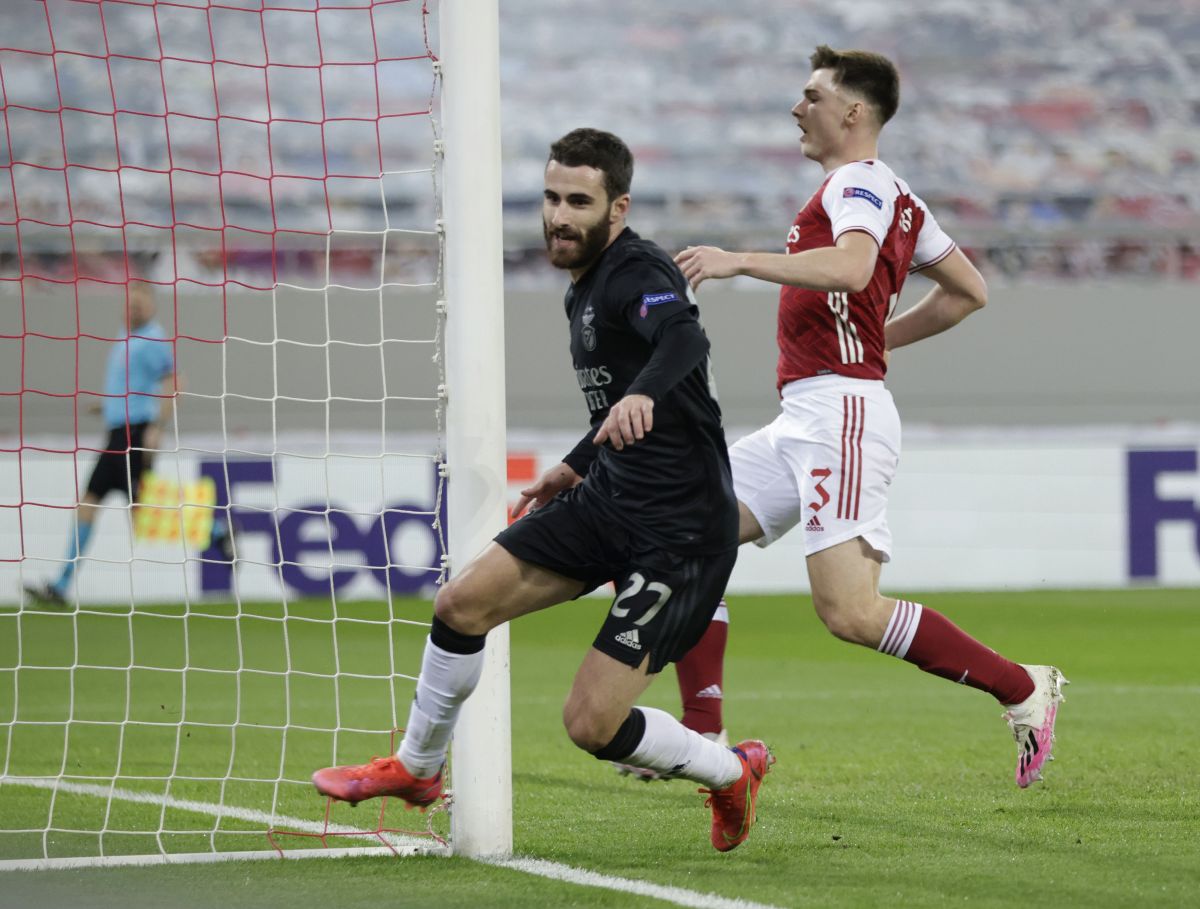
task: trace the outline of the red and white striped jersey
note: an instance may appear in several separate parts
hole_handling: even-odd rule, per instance
[[[855,230],[869,233],[879,245],[879,254],[870,283],[859,293],[820,292],[787,285],[781,288],[777,335],[780,352],[777,372],[779,388],[794,380],[829,374],[876,380],[884,378],[884,325],[894,309],[907,274],[940,261],[952,252],[956,244],[942,231],[922,200],[881,160],[851,162],[832,171],[798,215],[787,237],[788,254],[835,245],[841,234]]]

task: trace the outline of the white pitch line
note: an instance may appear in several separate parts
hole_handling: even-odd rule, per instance
[[[485,863],[577,885],[594,887],[654,898],[693,909],[780,909],[776,906],[739,899],[726,898],[715,894],[692,891],[683,888],[654,884],[646,881],[622,878],[543,860],[523,858],[480,860]]]
[[[271,827],[283,826],[310,833],[319,833],[327,829],[330,833],[343,833],[358,837],[378,840],[381,836],[354,826],[330,824],[328,828],[322,823],[278,815],[259,810],[177,798],[163,795],[96,784],[89,784],[41,778],[0,777],[0,785],[14,785],[106,799],[160,806],[219,818],[224,817]],[[381,834],[394,846],[401,851],[440,853],[446,851],[432,841],[423,838],[393,834]],[[0,871],[6,867],[0,863]]]
[[[394,856],[387,846],[381,845],[374,847],[361,847],[326,849],[285,850],[282,855],[274,850],[218,853],[167,853],[136,855],[118,855],[95,857],[67,857],[0,861],[0,871],[49,871],[88,868],[151,867],[155,866],[223,863],[233,861],[294,860],[312,858],[340,858],[362,856]]]
[[[563,882],[644,896],[692,909],[780,909],[771,905],[609,875],[544,860],[526,858],[484,859],[481,863]],[[321,832],[324,824],[285,816],[276,816],[264,811],[183,799],[102,785],[36,778],[0,777],[0,784],[52,790],[73,794],[162,806],[193,813],[230,818],[269,826],[280,825],[308,832]],[[26,871],[68,868],[137,866],[269,859],[277,857],[275,852],[260,851],[243,853],[207,853],[141,856],[112,856],[0,861],[0,871]],[[427,853],[446,854],[443,850],[419,838],[384,834],[388,841],[405,854]],[[337,857],[378,853],[385,848],[375,849],[294,850],[285,854],[288,858]],[[358,828],[331,824],[328,831],[351,834],[361,838],[378,840],[380,835]]]

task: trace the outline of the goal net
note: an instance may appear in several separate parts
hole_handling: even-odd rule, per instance
[[[416,0],[39,0],[7,9],[0,49],[0,820],[0,863],[73,857],[243,854],[275,846],[286,850],[371,844],[401,852],[444,848],[496,853],[509,848],[506,761],[506,632],[489,642],[489,676],[455,743],[451,773],[453,823],[437,813],[426,828],[400,810],[364,813],[320,800],[308,781],[313,769],[387,753],[394,728],[407,717],[437,582],[503,521],[503,354],[463,346],[495,343],[499,297],[498,140],[467,129],[498,129],[498,113],[484,109],[478,125],[454,126],[453,108],[497,103],[494,8],[468,23],[460,2],[439,10]],[[463,235],[463,191],[496,204],[488,235]],[[461,442],[474,408],[492,408],[484,441]],[[478,298],[495,311],[482,318],[491,340],[463,333]],[[493,397],[476,401],[466,351]],[[463,270],[465,243],[494,269]],[[456,155],[469,146],[472,166],[458,168]]]

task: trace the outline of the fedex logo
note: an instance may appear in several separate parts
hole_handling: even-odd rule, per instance
[[[274,509],[232,504],[253,498],[254,487],[277,487],[278,478],[271,459],[201,461],[199,475],[215,489],[214,505],[221,509],[228,507],[240,550],[246,544],[260,553],[268,547],[267,561],[278,568],[280,581],[293,593],[310,596],[328,596],[367,574],[378,584],[380,596],[389,590],[396,595],[425,595],[439,577],[447,530],[446,495],[435,513],[438,480],[436,464],[430,467],[428,496],[416,495],[417,501],[394,501],[384,506],[379,514],[361,514],[346,506],[324,501],[289,501],[284,508]],[[216,547],[205,551],[200,571],[201,590],[206,594],[229,595],[234,582],[234,565],[224,561]],[[536,480],[538,463],[532,454],[509,454],[507,466],[510,489],[518,493]],[[417,564],[397,554],[403,543],[406,552],[413,545],[430,556]]]
[[[432,514],[429,503],[399,502],[388,504],[378,516],[353,514],[326,502],[300,503],[279,511],[233,506],[228,511],[239,541],[258,534],[266,538],[284,584],[299,594],[317,596],[341,589],[364,572],[370,572],[382,590],[404,595],[419,594],[439,578],[443,536],[438,529],[446,526],[445,499],[443,495],[440,513]],[[217,507],[229,506],[239,487],[276,483],[273,464],[270,459],[202,461],[199,474],[215,482]],[[430,535],[435,555],[430,566],[398,565],[391,556],[400,531],[411,528]],[[234,565],[221,561],[217,549],[209,549],[201,566],[201,588],[204,593],[228,594],[232,588]],[[306,553],[332,554],[333,565],[327,568],[303,563]],[[430,474],[436,491],[436,464]],[[437,500],[432,491],[428,502]]]
[[[1181,523],[1190,525],[1194,534],[1196,555],[1200,559],[1200,506],[1195,497],[1162,495],[1159,490],[1159,479],[1179,475],[1200,480],[1200,452],[1193,450],[1130,451],[1127,455],[1128,543],[1128,571],[1131,579],[1156,579],[1159,573],[1158,527],[1163,524]]]

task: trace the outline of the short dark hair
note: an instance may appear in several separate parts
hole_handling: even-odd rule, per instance
[[[549,161],[555,161],[567,167],[589,166],[603,171],[605,188],[609,201],[629,193],[633,174],[634,162],[630,149],[620,138],[610,132],[589,128],[580,128],[569,132],[550,146]]]
[[[812,70],[829,69],[833,71],[835,84],[860,94],[876,109],[881,125],[885,124],[892,118],[899,106],[899,77],[896,67],[887,57],[873,52],[858,50],[836,50],[826,45],[820,45],[810,57]]]

